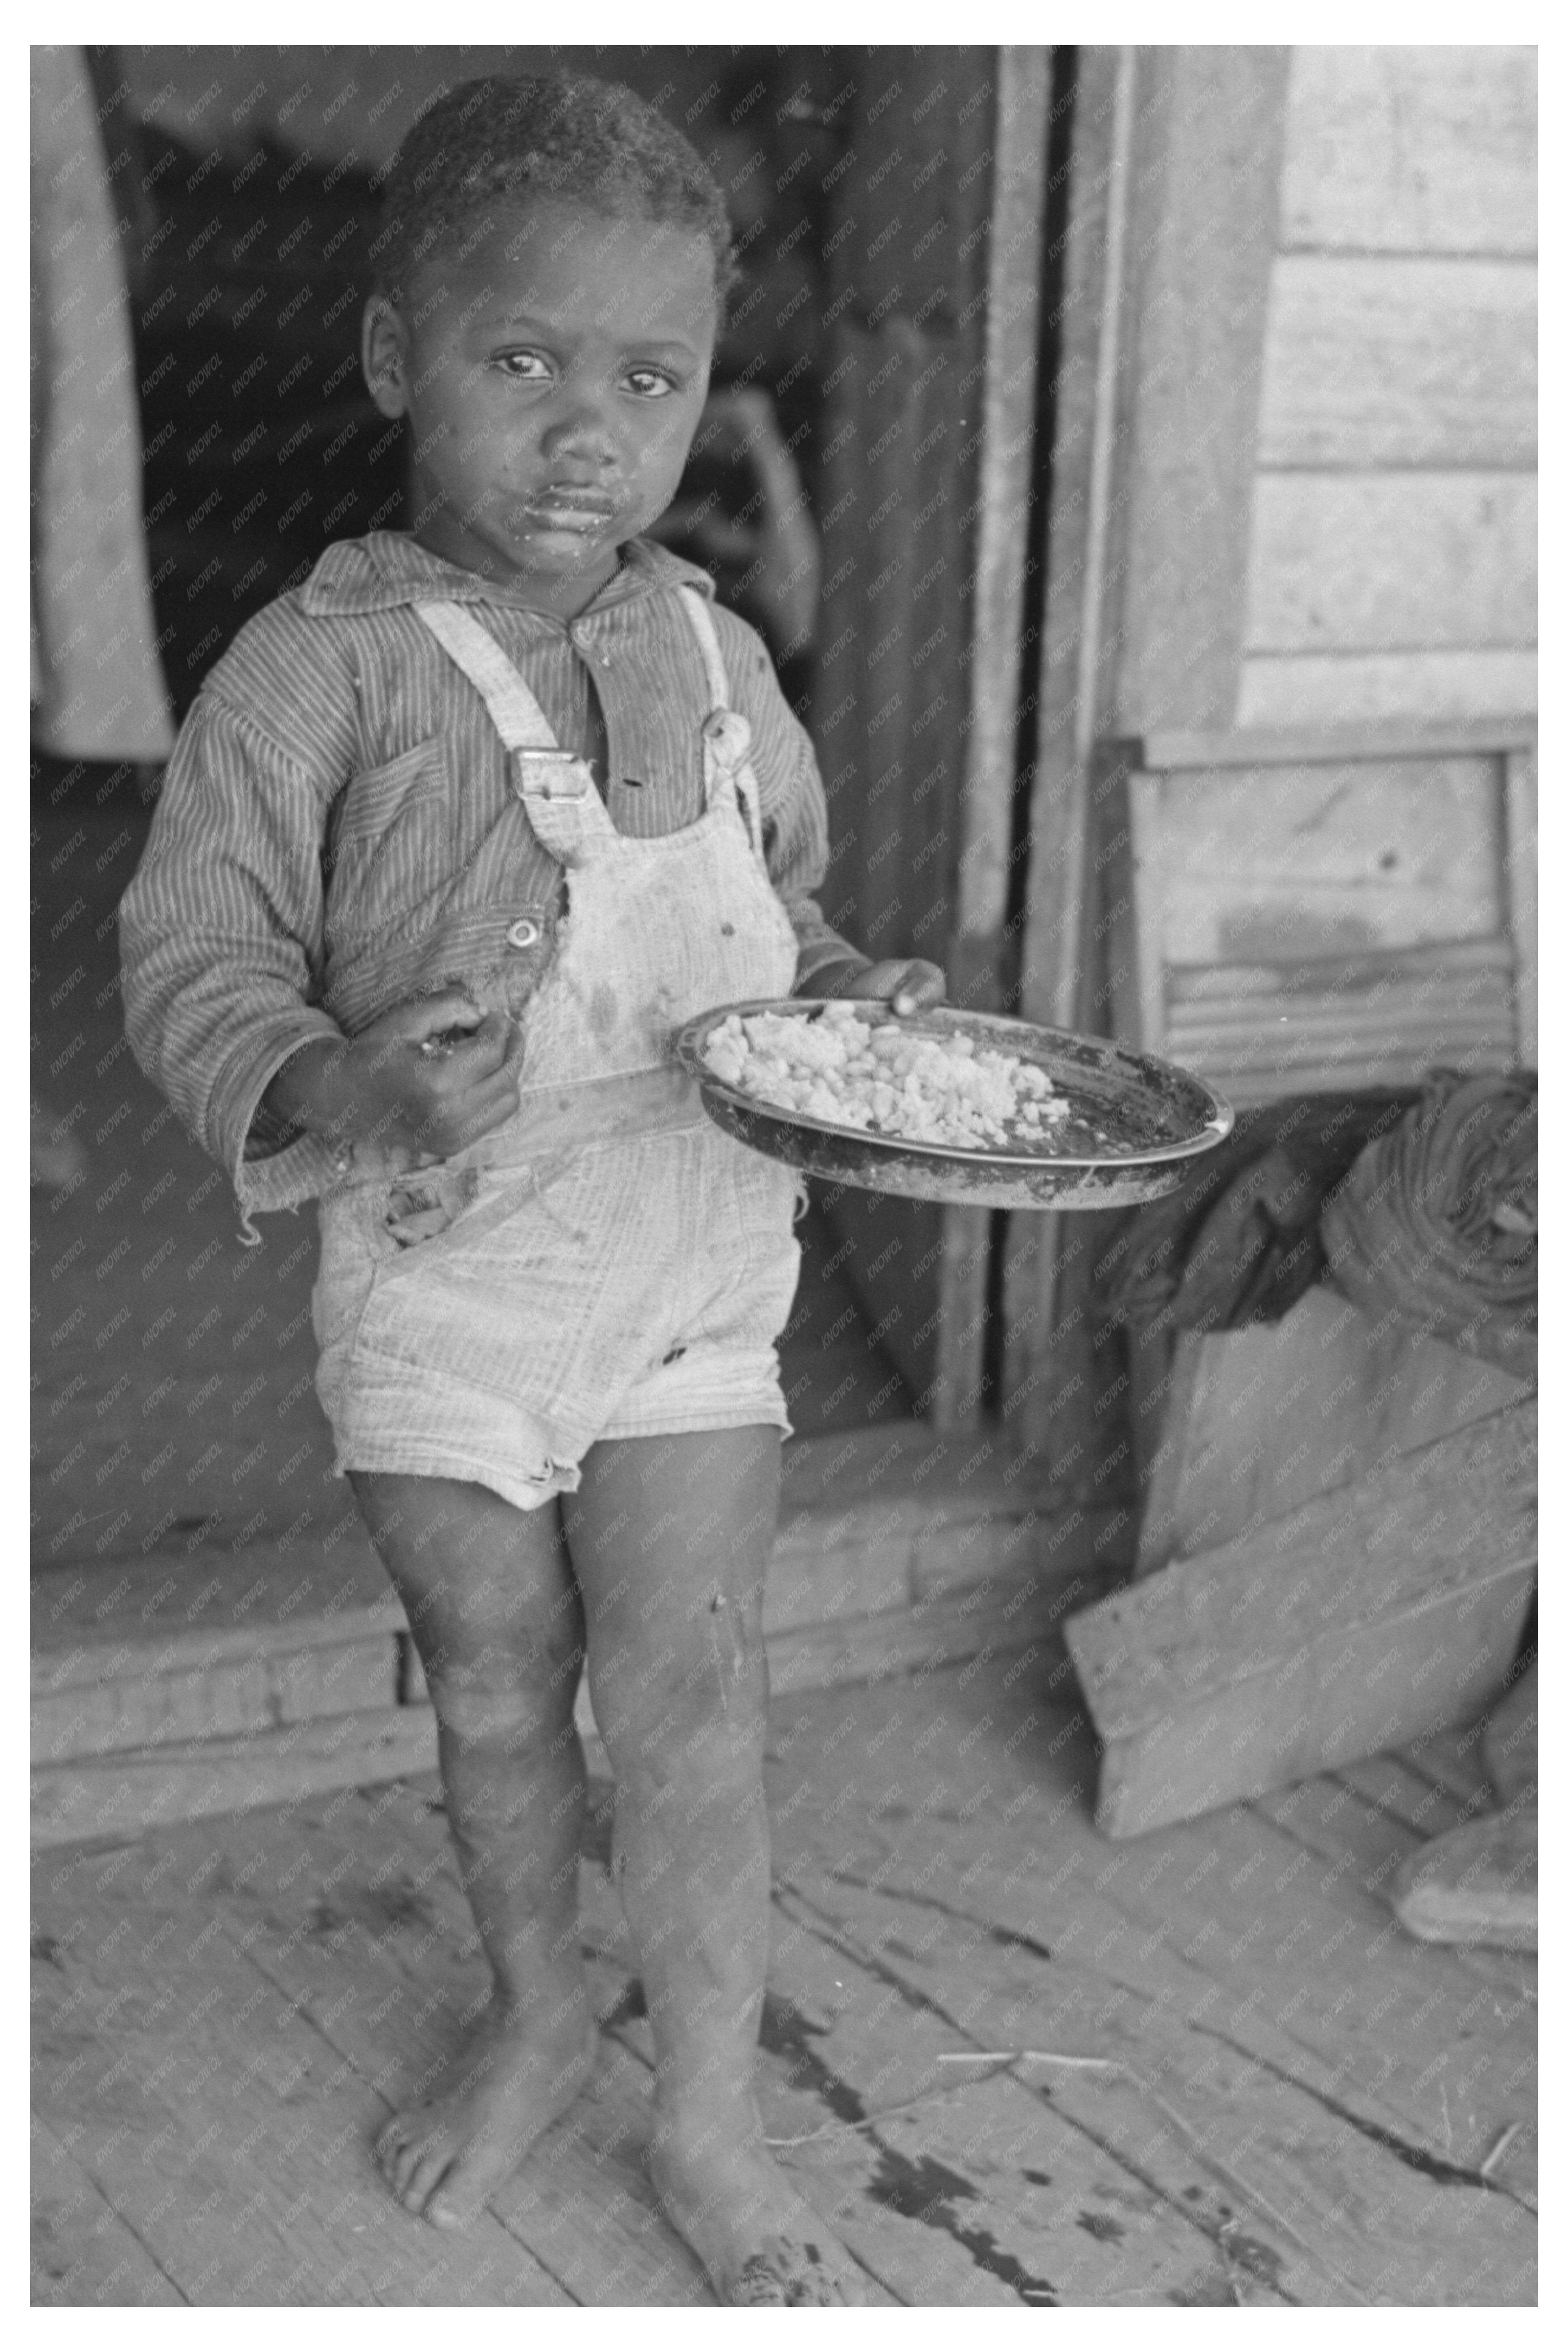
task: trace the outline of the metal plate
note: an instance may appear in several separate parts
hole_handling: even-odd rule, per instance
[[[697,1080],[705,1108],[716,1123],[744,1144],[831,1183],[932,1202],[1012,1209],[1113,1209],[1155,1200],[1179,1189],[1199,1159],[1230,1134],[1235,1114],[1208,1087],[1183,1069],[1100,1039],[945,1006],[905,1018],[876,1000],[853,1000],[856,1015],[873,1026],[894,1021],[908,1033],[945,1043],[958,1035],[1035,1064],[1071,1099],[1074,1114],[1103,1132],[1106,1140],[1071,1154],[1038,1151],[979,1151],[942,1145],[911,1143],[771,1106],[717,1078],[706,1066],[708,1034],[729,1016],[769,1013],[808,1020],[821,1016],[829,1000],[748,1001],[713,1009],[678,1033],[673,1047],[681,1066]]]

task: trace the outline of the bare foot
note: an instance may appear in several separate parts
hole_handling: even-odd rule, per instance
[[[520,2011],[495,1995],[424,2097],[395,2115],[376,2141],[375,2156],[387,2184],[407,2210],[441,2227],[462,2228],[474,2222],[489,2196],[514,2173],[535,2141],[570,2107],[592,2072],[596,2057],[597,2029],[581,1990],[544,2014],[536,2001]]]
[[[867,2276],[838,2237],[794,2189],[758,2137],[711,2128],[697,2133],[661,2134],[650,2152],[650,2172],[667,2217],[703,2263],[720,2303],[734,2306],[801,2306],[862,2305],[872,2301]]]

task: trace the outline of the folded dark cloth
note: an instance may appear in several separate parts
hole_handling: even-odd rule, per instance
[[[1342,1095],[1308,1095],[1241,1112],[1230,1138],[1206,1159],[1180,1192],[1160,1202],[1118,1215],[1094,1261],[1095,1292],[1105,1310],[1140,1329],[1219,1330],[1281,1319],[1326,1270],[1318,1225],[1323,1202],[1345,1178],[1370,1140],[1396,1127],[1417,1095],[1414,1088]]]
[[[1395,1130],[1367,1146],[1323,1213],[1321,1236],[1335,1285],[1375,1321],[1391,1314],[1416,1334],[1435,1337],[1526,1379],[1535,1378],[1537,1360],[1537,1088],[1533,1073],[1463,1076],[1439,1071]]]

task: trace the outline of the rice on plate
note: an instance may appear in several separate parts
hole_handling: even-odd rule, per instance
[[[961,1034],[939,1041],[890,1023],[873,1026],[847,1003],[833,1003],[814,1018],[768,1013],[731,1013],[709,1034],[703,1055],[715,1077],[768,1105],[832,1125],[866,1130],[904,1141],[977,1150],[1026,1150],[1055,1143],[1072,1106],[1040,1068],[1014,1055],[981,1047]]]

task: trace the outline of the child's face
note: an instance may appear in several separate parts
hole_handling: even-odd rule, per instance
[[[409,415],[413,443],[413,526],[419,541],[450,562],[526,591],[540,609],[571,618],[616,572],[620,546],[647,527],[673,499],[705,402],[716,327],[714,256],[706,237],[674,226],[549,205],[525,215],[485,215],[471,251],[442,250],[415,276],[401,313],[378,297],[366,306],[363,356],[368,383],[383,415]]]

